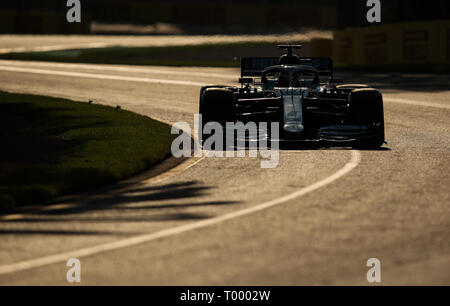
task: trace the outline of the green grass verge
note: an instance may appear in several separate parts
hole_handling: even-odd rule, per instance
[[[174,46],[160,47],[113,47],[86,49],[80,49],[53,51],[37,52],[29,52],[0,54],[0,59],[25,60],[62,62],[109,64],[155,65],[172,66],[199,66],[222,67],[240,67],[239,58],[245,56],[278,56],[279,52],[274,43],[264,42],[240,42],[238,43],[221,43],[197,45]]]
[[[90,188],[101,186],[138,173],[153,166],[170,156],[170,147],[175,135],[171,135],[169,126],[146,117],[127,111],[99,105],[77,102],[56,98],[0,92],[0,209],[6,209],[26,204],[34,204],[53,199],[58,196],[83,191]]]

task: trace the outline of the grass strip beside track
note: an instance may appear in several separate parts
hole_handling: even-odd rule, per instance
[[[19,52],[0,54],[0,59],[37,61],[106,64],[141,65],[176,66],[221,67],[240,67],[240,58],[257,56],[264,57],[277,57],[282,53],[276,46],[277,42],[250,42],[211,43],[196,45],[164,46],[131,47],[117,46],[113,47],[42,51]],[[423,73],[448,73],[450,69],[450,64],[416,64],[412,65],[402,64],[393,65],[383,64],[374,65],[354,65],[342,67],[337,66],[338,70],[359,71],[390,72]],[[309,42],[304,42],[304,48],[302,56],[310,56]]]
[[[50,51],[28,52],[0,54],[0,59],[28,60],[39,61],[69,62],[80,63],[115,64],[148,65],[177,66],[199,66],[222,67],[239,67],[240,63],[239,58],[245,56],[252,56],[271,55],[276,56],[280,53],[273,42],[240,42],[238,43],[219,43],[198,45],[139,47],[112,47]]]
[[[170,146],[175,135],[171,135],[169,126],[144,116],[110,107],[42,96],[15,94],[0,92],[0,210],[27,204],[34,204],[51,200],[58,196],[79,192],[113,182],[141,172],[155,165],[170,156]]]

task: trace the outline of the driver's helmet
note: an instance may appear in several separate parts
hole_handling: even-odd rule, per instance
[[[289,87],[290,85],[290,76],[289,74],[285,72],[281,72],[278,77],[277,86],[278,87]]]
[[[320,85],[320,79],[319,75],[315,75],[312,83],[314,87],[315,86]]]

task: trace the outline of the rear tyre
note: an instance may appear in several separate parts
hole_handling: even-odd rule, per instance
[[[225,145],[225,126],[227,122],[234,122],[234,116],[235,100],[233,92],[226,88],[220,88],[214,87],[212,88],[202,88],[200,99],[200,113],[202,116],[202,124],[199,133],[199,138],[202,139],[202,145],[207,138],[211,136],[210,134],[204,134],[204,127],[210,122],[216,122],[222,125],[223,131],[222,139]]]
[[[371,88],[354,89],[349,95],[350,111],[348,122],[348,124],[354,125],[367,126],[370,130],[370,137],[357,141],[353,146],[354,148],[361,149],[377,149],[381,147],[385,140],[384,115],[382,94],[379,91]]]

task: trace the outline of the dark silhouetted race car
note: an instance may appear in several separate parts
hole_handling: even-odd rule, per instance
[[[348,146],[364,149],[377,149],[385,142],[383,102],[381,92],[362,84],[343,84],[341,79],[333,78],[333,62],[331,58],[303,58],[293,54],[293,50],[302,47],[298,45],[279,45],[288,52],[279,58],[241,58],[241,86],[206,86],[201,88],[200,97],[200,113],[203,119],[199,131],[201,140],[208,138],[203,129],[208,122],[219,122],[224,128],[227,122],[279,122],[279,141],[301,142],[306,141],[323,141],[333,146]]]

